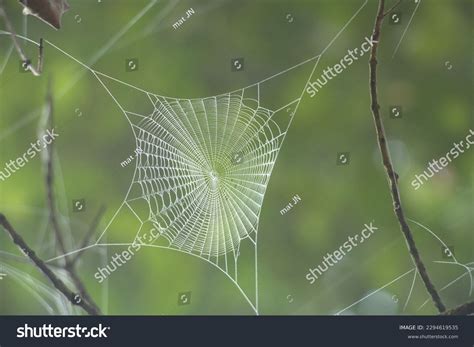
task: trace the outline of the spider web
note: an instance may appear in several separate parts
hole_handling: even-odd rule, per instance
[[[160,234],[169,241],[169,246],[210,259],[224,256],[227,263],[227,254],[232,254],[235,260],[238,256],[241,239],[249,238],[253,244],[265,191],[283,138],[286,133],[273,118],[275,113],[259,106],[250,107],[243,98],[242,92],[215,97],[193,100],[173,100],[153,95],[154,112],[136,126],[138,146],[141,150],[137,163],[137,175],[135,183],[139,184],[150,209],[150,220],[159,227]]]
[[[153,244],[191,254],[205,260],[219,268],[236,284],[256,312],[258,312],[257,243],[259,219],[266,190],[277,158],[291,122],[304,94],[304,89],[276,100],[271,99],[277,89],[281,89],[281,83],[291,83],[297,78],[303,88],[308,75],[312,76],[321,56],[317,56],[249,87],[216,96],[192,99],[180,99],[154,94],[95,71],[95,74],[125,114],[132,127],[138,151],[133,181],[121,209],[128,209],[140,220],[140,229],[133,240],[123,240],[133,242],[151,226],[160,233]],[[253,254],[255,267],[255,295],[252,301],[239,284],[239,261],[243,247],[250,247]],[[130,88],[140,95],[130,97]],[[141,111],[136,111],[138,98]]]

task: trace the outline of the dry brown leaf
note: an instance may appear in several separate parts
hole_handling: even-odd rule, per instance
[[[54,27],[55,29],[59,29],[61,26],[61,21],[62,15],[70,8],[66,0],[18,0],[24,7],[23,13],[26,15],[32,15],[40,19]]]

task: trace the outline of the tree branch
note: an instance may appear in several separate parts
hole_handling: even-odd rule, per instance
[[[461,305],[453,309],[447,311],[442,314],[446,315],[473,315],[474,313],[474,301],[473,301]]]
[[[377,83],[377,52],[379,44],[381,29],[385,14],[384,10],[385,4],[385,0],[379,0],[379,7],[373,30],[372,38],[374,42],[372,49],[369,63],[370,75],[371,108],[376,130],[378,143],[389,184],[394,208],[394,211],[400,225],[401,230],[406,240],[409,251],[418,271],[427,290],[439,312],[444,312],[446,308],[428,274],[418,250],[409,226],[406,220],[401,201],[398,185],[398,176],[395,172],[387,142],[382,119],[380,115],[380,107],[378,102]]]
[[[38,64],[37,68],[31,65],[31,62],[23,51],[18,41],[16,33],[13,27],[4,7],[3,0],[0,0],[0,15],[4,20],[7,31],[9,32],[14,46],[24,65],[25,69],[30,71],[35,76],[40,76],[42,72],[43,64],[43,39],[40,39],[39,48]]]
[[[85,310],[88,314],[94,315],[98,314],[97,310],[85,300],[81,300],[79,295],[70,290],[63,281],[52,272],[42,259],[40,259],[32,249],[15,230],[4,215],[0,213],[0,225],[4,228],[11,238],[12,240],[18,247],[43,273],[52,283],[56,289],[60,292],[74,305],[79,306]]]

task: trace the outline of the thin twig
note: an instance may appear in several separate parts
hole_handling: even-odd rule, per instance
[[[98,315],[97,311],[88,301],[82,300],[78,294],[69,289],[65,283],[52,272],[42,259],[39,258],[33,250],[15,230],[4,215],[0,213],[0,225],[4,228],[11,238],[12,240],[18,247],[43,273],[52,283],[56,289],[62,293],[73,305],[79,306],[85,310],[88,313],[92,315]]]
[[[378,11],[374,26],[372,38],[374,43],[372,49],[369,63],[370,73],[371,108],[377,134],[377,139],[383,162],[388,177],[395,214],[398,220],[402,232],[405,237],[409,251],[426,288],[439,312],[444,312],[446,308],[428,274],[420,255],[413,237],[412,233],[406,220],[401,201],[398,185],[398,176],[395,172],[387,142],[382,119],[380,115],[380,107],[378,102],[377,85],[377,51],[379,44],[381,29],[384,17],[385,0],[380,0]]]
[[[52,228],[55,235],[56,241],[62,254],[67,253],[65,243],[61,232],[57,215],[55,199],[54,188],[53,153],[53,143],[50,143],[44,153],[44,157],[43,158],[46,172],[45,176],[45,180],[48,210],[49,210],[49,217]],[[52,130],[54,122],[54,110],[51,81],[51,78],[48,83],[48,90],[46,100],[46,104],[43,117],[44,117],[44,129],[41,130],[45,132],[48,128]]]
[[[38,70],[40,74],[42,73],[43,69],[43,63],[44,51],[43,38],[40,38],[39,43],[38,60]]]
[[[81,251],[77,253],[75,257],[70,258],[66,255],[66,265],[65,267],[74,283],[77,289],[80,293],[82,297],[90,303],[100,313],[100,309],[92,298],[89,294],[86,288],[75,271],[75,267],[77,262],[84,252],[84,248],[86,247],[90,240],[90,239],[97,229],[101,219],[105,212],[105,206],[101,206],[97,214],[91,224],[88,231],[83,240],[80,247]]]
[[[9,32],[14,46],[24,65],[25,69],[30,71],[35,76],[40,76],[42,72],[43,62],[43,44],[42,39],[40,39],[39,52],[38,62],[38,66],[36,69],[31,63],[31,62],[23,51],[18,41],[16,33],[4,7],[3,0],[0,0],[0,15],[4,20],[7,31]]]
[[[93,307],[94,315],[100,315],[101,313],[100,309],[88,292],[85,286],[80,278],[77,273],[75,268],[73,264],[68,263],[65,268],[74,284],[79,293],[79,298],[87,302],[88,304],[89,305]]]
[[[396,3],[388,10],[383,14],[383,17],[387,16],[389,14],[400,5],[403,0],[400,0]]]
[[[99,224],[106,210],[105,206],[101,206],[97,214],[93,220],[86,235],[85,236],[79,248],[82,251],[80,251],[72,258],[70,262],[74,265],[79,259],[85,251],[86,246],[87,247],[92,236],[96,231]]]
[[[447,315],[473,315],[474,313],[474,301],[473,301],[461,305],[453,309],[449,310],[442,314]]]

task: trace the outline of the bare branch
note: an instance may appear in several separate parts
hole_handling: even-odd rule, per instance
[[[0,213],[0,226],[2,226],[10,236],[12,240],[18,247],[35,265],[52,283],[56,289],[60,292],[74,305],[79,306],[91,315],[95,315],[99,314],[96,309],[85,300],[82,300],[78,294],[69,289],[63,281],[54,274],[41,258],[39,258],[33,250],[15,230],[4,215]]]
[[[43,62],[43,41],[44,40],[40,39],[39,49],[38,64],[37,68],[31,65],[31,62],[23,51],[18,41],[16,33],[4,7],[3,0],[0,0],[0,15],[4,20],[7,31],[9,32],[14,46],[24,65],[25,69],[30,71],[35,76],[40,76],[42,72]]]
[[[457,315],[473,315],[474,313],[474,301],[472,301],[459,306],[453,309],[449,310],[442,314],[447,315],[452,315],[450,316]]]
[[[74,264],[77,262],[84,252],[86,247],[87,247],[92,236],[96,231],[99,224],[104,214],[106,209],[105,206],[101,206],[97,214],[93,220],[89,228],[89,230],[85,236],[79,248],[82,250],[78,252],[75,257],[71,259],[71,263]]]
[[[426,288],[439,312],[444,312],[446,308],[428,274],[417,247],[404,213],[400,196],[398,185],[398,176],[395,172],[387,142],[382,119],[380,115],[380,107],[378,102],[377,83],[377,54],[380,38],[381,29],[384,17],[385,0],[379,0],[379,6],[377,15],[374,26],[372,38],[374,44],[372,48],[369,64],[370,76],[371,109],[376,130],[378,143],[382,158],[383,164],[385,168],[390,188],[394,211],[400,225],[401,230],[406,240],[409,251]]]

